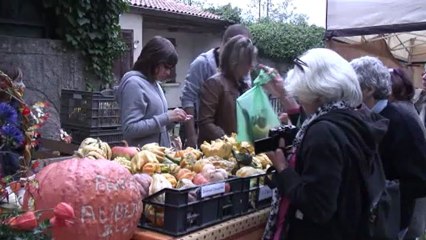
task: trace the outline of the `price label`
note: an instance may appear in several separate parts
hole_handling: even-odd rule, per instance
[[[201,198],[207,197],[210,196],[217,194],[224,193],[225,191],[225,184],[224,182],[220,182],[222,183],[218,183],[209,185],[202,187],[201,188]]]
[[[259,189],[258,201],[261,201],[272,197],[272,190],[267,186],[261,186]]]

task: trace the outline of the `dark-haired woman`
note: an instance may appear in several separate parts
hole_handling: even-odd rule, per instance
[[[410,114],[410,117],[416,120],[422,129],[426,138],[426,131],[423,123],[412,101],[415,93],[414,85],[407,75],[406,72],[399,68],[397,69],[390,69],[391,74],[392,90],[391,94],[390,99],[394,104],[400,108],[406,109],[406,112]],[[407,234],[405,235],[404,240],[412,240],[417,238],[424,234],[426,227],[426,198],[418,198],[416,200],[412,218],[408,228]]]
[[[389,98],[389,100],[398,106],[407,110],[410,114],[412,118],[417,119],[426,137],[426,131],[424,125],[423,125],[416,109],[412,100],[415,94],[415,89],[413,84],[409,78],[404,70],[399,68],[395,69],[390,69],[391,76],[391,80],[392,92]]]
[[[168,110],[167,102],[161,87],[158,82],[164,81],[170,78],[171,70],[176,66],[178,59],[177,53],[175,48],[171,42],[165,38],[156,36],[152,39],[144,46],[138,59],[134,65],[133,70],[128,72],[123,76],[116,92],[117,100],[121,110],[121,119],[124,139],[131,145],[136,146],[143,146],[144,144],[156,142],[163,146],[170,147],[170,139],[167,130],[167,125],[177,122],[182,122],[188,120],[191,116],[188,115],[181,109]]]

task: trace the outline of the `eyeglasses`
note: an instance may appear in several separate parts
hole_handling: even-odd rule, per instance
[[[296,66],[303,72],[304,72],[304,68],[302,67],[307,67],[308,69],[308,65],[303,61],[299,58],[295,58],[293,62],[294,62],[295,66]]]

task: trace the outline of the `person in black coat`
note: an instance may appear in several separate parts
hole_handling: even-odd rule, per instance
[[[356,72],[363,92],[364,103],[373,111],[390,120],[388,130],[380,144],[379,150],[385,173],[387,179],[392,180],[399,180],[400,184],[401,200],[401,237],[404,236],[411,219],[416,199],[426,196],[426,142],[421,125],[416,116],[412,114],[405,108],[394,103],[388,102],[388,98],[391,93],[391,85],[389,68],[388,70],[379,59],[372,57],[362,57],[351,61],[351,64]]]
[[[361,172],[358,164],[369,167],[374,160],[379,139],[386,133],[387,120],[380,118],[373,122],[367,122],[355,108],[362,103],[362,93],[354,71],[348,62],[336,53],[328,49],[312,49],[296,60],[294,69],[289,72],[286,80],[289,84],[286,88],[291,95],[297,98],[307,116],[298,133],[293,143],[293,153],[286,157],[280,149],[273,153],[268,153],[276,170],[274,181],[279,192],[278,203],[272,205],[271,214],[264,235],[263,239],[309,240],[313,239],[338,240],[364,239],[363,225],[368,211],[368,201],[362,181]],[[279,210],[275,212],[275,206],[279,206]]]

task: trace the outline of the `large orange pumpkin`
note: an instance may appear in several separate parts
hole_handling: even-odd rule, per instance
[[[53,238],[57,240],[93,240],[97,239],[120,240],[130,239],[135,230],[142,211],[142,199],[137,183],[128,170],[113,161],[105,160],[71,159],[48,165],[35,176],[36,184],[30,184],[27,189],[23,207],[32,208],[36,210],[53,208],[60,202],[69,203],[74,209],[76,217],[72,226],[68,227],[52,228]],[[47,219],[53,216],[51,211],[46,211],[40,219]]]

